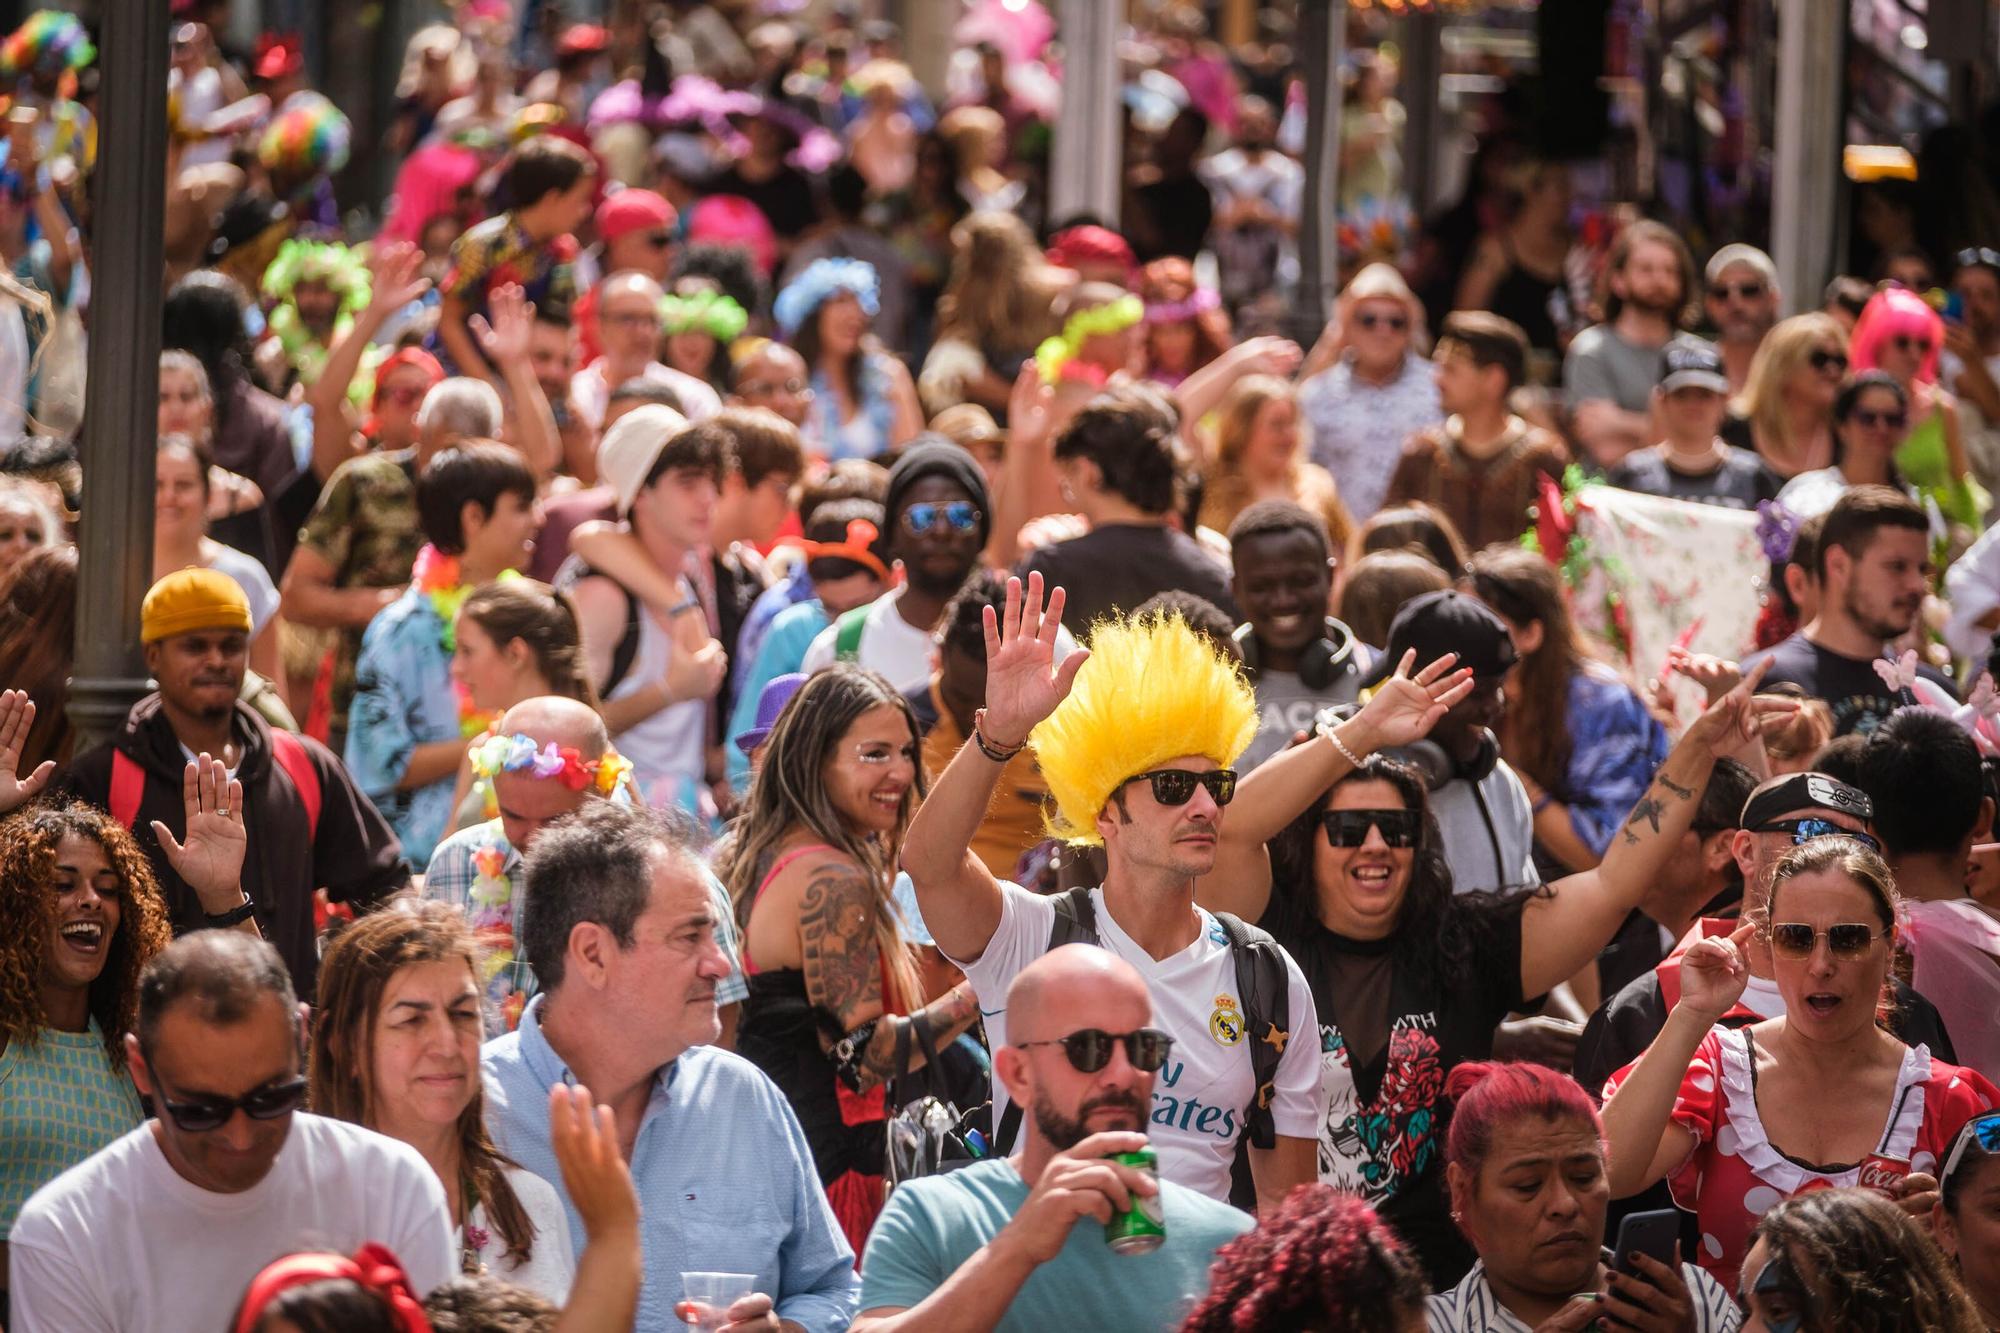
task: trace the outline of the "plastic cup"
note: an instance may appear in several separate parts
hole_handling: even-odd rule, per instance
[[[684,1306],[679,1312],[684,1320],[695,1328],[711,1333],[724,1327],[727,1311],[734,1303],[754,1293],[755,1274],[716,1272],[682,1272]]]

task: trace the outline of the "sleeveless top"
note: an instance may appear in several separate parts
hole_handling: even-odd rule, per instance
[[[1559,335],[1553,303],[1566,288],[1562,279],[1544,279],[1523,267],[1504,231],[1498,239],[1509,265],[1508,271],[1496,285],[1488,303],[1491,312],[1512,321],[1522,329],[1531,347],[1545,352],[1559,349]]]
[[[830,380],[822,370],[815,368],[809,381],[815,396],[807,435],[829,461],[852,458],[871,460],[889,451],[895,423],[895,406],[889,392],[888,378],[880,363],[880,353],[863,354],[855,368],[856,416],[844,423],[839,419],[840,408]]]
[[[98,1021],[93,1017],[82,1034],[42,1028],[31,1045],[25,1040],[10,1041],[0,1057],[0,1241],[9,1235],[23,1203],[40,1187],[138,1126],[144,1120],[138,1095],[128,1075],[112,1069]]]
[[[635,780],[649,807],[678,808],[690,814],[700,814],[699,789],[705,770],[705,730],[708,702],[698,698],[669,705],[621,732],[614,738],[618,752],[633,763]],[[667,671],[672,647],[668,634],[650,614],[639,616],[639,647],[630,668],[606,698],[613,700],[625,698],[649,687]]]

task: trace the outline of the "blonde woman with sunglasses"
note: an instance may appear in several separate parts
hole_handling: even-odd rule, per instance
[[[1679,1207],[1695,1213],[1700,1240],[1693,1259],[1733,1290],[1758,1219],[1782,1199],[1819,1188],[1861,1185],[1882,1192],[1913,1218],[1927,1220],[1938,1200],[1937,1168],[1963,1123],[2000,1105],[2000,1091],[1977,1072],[1933,1059],[1925,1045],[1907,1046],[1883,1027],[1899,901],[1887,865],[1857,839],[1831,836],[1813,839],[1784,856],[1774,871],[1766,917],[1746,921],[1732,936],[1700,940],[1682,957],[1682,991],[1663,1031],[1639,1062],[1610,1079],[1603,1115],[1613,1197],[1628,1197],[1665,1178]],[[1738,1029],[1718,1026],[1743,995],[1752,950],[1764,952],[1784,1006],[1782,1014]]]

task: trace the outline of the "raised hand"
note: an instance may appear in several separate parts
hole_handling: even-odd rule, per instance
[[[475,312],[468,321],[482,351],[495,366],[524,363],[528,360],[532,335],[534,306],[527,300],[520,284],[509,283],[492,290],[488,302],[491,320]]]
[[[1368,749],[1407,745],[1425,736],[1472,688],[1473,676],[1469,668],[1452,669],[1458,657],[1449,653],[1412,674],[1416,652],[1408,649],[1390,677],[1384,681],[1354,719]]]
[[[1043,380],[1035,363],[1031,359],[1023,365],[1014,382],[1009,395],[1008,428],[1010,446],[1038,444],[1048,436],[1054,407],[1054,388]]]
[[[1746,673],[1691,724],[1682,740],[1708,746],[1713,753],[1725,753],[1744,743],[1761,740],[1764,726],[1797,712],[1801,701],[1777,696],[1760,696],[1755,692],[1771,663],[1767,658]]]
[[[8,813],[35,797],[47,784],[56,767],[53,760],[44,762],[25,778],[19,776],[20,761],[36,714],[36,706],[24,690],[10,689],[0,692],[0,814]]]
[[[425,257],[419,247],[407,242],[379,242],[371,249],[368,265],[371,277],[369,309],[384,318],[421,297],[431,286],[430,280],[419,275]]]
[[[248,845],[243,819],[243,790],[240,782],[228,777],[225,763],[204,754],[184,768],[183,789],[185,841],[176,841],[170,830],[156,819],[150,825],[170,865],[197,894],[206,913],[214,915],[228,911],[240,901],[241,873]]]
[[[1287,378],[1299,367],[1304,355],[1303,351],[1295,342],[1279,336],[1265,335],[1250,339],[1246,344],[1245,373],[1265,373]]]
[[[1711,1025],[1729,1011],[1741,997],[1750,976],[1746,953],[1757,930],[1755,922],[1745,921],[1729,937],[1713,936],[1698,940],[1682,955],[1680,971],[1681,995],[1676,1005],[1707,1019]]]
[[[990,743],[1007,748],[1024,742],[1034,726],[1050,715],[1068,694],[1088,652],[1079,646],[1057,667],[1053,658],[1065,596],[1063,588],[1054,589],[1044,609],[1042,577],[1031,572],[1025,590],[1019,578],[1009,578],[1004,613],[998,617],[989,605],[983,614],[987,661],[985,717],[979,728]]]

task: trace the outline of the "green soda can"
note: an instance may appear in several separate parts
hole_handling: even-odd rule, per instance
[[[1114,1216],[1106,1226],[1107,1243],[1114,1252],[1123,1255],[1148,1254],[1163,1245],[1166,1233],[1161,1195],[1143,1196],[1133,1193],[1131,1209]],[[1110,1156],[1107,1160],[1137,1169],[1158,1184],[1157,1158],[1154,1150],[1149,1147]]]

